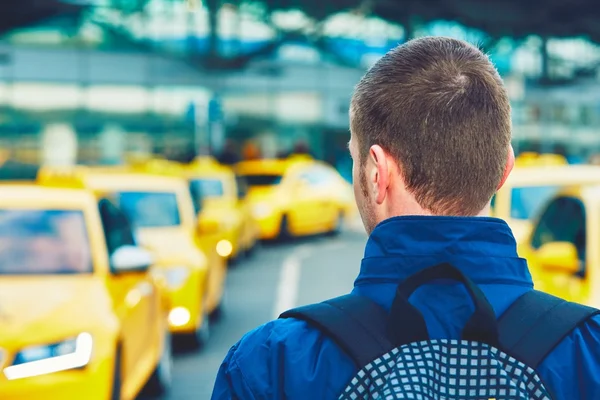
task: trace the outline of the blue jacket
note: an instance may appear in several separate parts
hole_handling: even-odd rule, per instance
[[[513,301],[534,286],[525,260],[517,256],[515,240],[509,227],[503,220],[484,217],[396,217],[380,223],[368,239],[359,275],[355,282],[353,292],[368,297],[389,310],[399,281],[424,268],[446,261],[454,265],[479,285],[498,315],[504,312]],[[250,332],[231,348],[218,373],[212,399],[288,399],[293,400],[316,399],[336,399],[357,371],[348,357],[329,339],[302,321],[283,319],[270,322]],[[554,349],[537,370],[540,376],[561,400],[600,399],[600,317],[597,316],[575,331]],[[436,283],[421,288],[411,297],[411,301],[424,315],[431,338],[459,338],[462,328],[474,309],[462,285],[450,283]]]

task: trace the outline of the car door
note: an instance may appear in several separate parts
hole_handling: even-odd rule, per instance
[[[111,271],[109,282],[113,303],[120,321],[121,327],[122,353],[124,360],[124,374],[125,378],[136,374],[146,360],[145,357],[151,355],[150,349],[155,341],[156,331],[152,328],[157,325],[156,321],[160,318],[159,314],[157,293],[149,272],[136,272],[118,273]],[[105,234],[105,238],[109,257],[121,246],[130,245],[137,245],[128,218],[110,201],[103,199],[99,203],[99,209]]]
[[[292,192],[289,213],[291,228],[299,234],[317,233],[319,227],[327,217],[326,202],[324,195],[323,186],[325,178],[320,170],[316,167],[312,166],[301,170],[291,177],[292,185]]]
[[[236,198],[236,206],[240,214],[242,222],[242,232],[243,244],[245,248],[249,248],[253,243],[257,235],[257,225],[252,216],[251,209],[246,199],[248,188],[245,178],[238,176],[234,176],[232,184]]]
[[[338,222],[339,218],[349,211],[349,207],[354,203],[354,195],[352,190],[352,186],[347,183],[337,170],[330,166],[323,166],[322,195],[323,199],[322,202],[327,212],[329,222],[327,226],[333,226]]]
[[[542,212],[532,233],[529,245],[531,249],[530,265],[532,274],[535,279],[536,289],[574,301],[584,301],[587,297],[587,281],[586,277],[587,263],[587,239],[586,212],[584,203],[579,198],[568,196],[560,196],[550,201]],[[542,270],[536,261],[536,251],[549,242],[568,242],[573,244],[577,250],[581,270],[576,274],[566,274],[560,271]]]

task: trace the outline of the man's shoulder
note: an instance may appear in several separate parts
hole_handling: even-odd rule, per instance
[[[596,314],[582,323],[576,328],[566,337],[561,341],[552,353],[553,354],[558,352],[579,353],[589,351],[593,351],[600,355],[600,314]],[[595,361],[600,369],[600,357],[595,360]]]
[[[227,372],[237,376],[243,376],[244,384],[251,389],[253,393],[268,393],[282,390],[294,394],[296,398],[311,398],[316,393],[326,394],[329,398],[336,396],[355,372],[353,363],[332,340],[306,322],[290,318],[271,321],[249,332],[229,351]]]
[[[238,360],[242,360],[248,357],[255,358],[269,357],[274,352],[280,352],[293,353],[296,348],[311,348],[311,353],[317,353],[328,350],[336,346],[323,333],[306,322],[292,318],[283,318],[270,321],[249,332],[239,341],[235,350],[235,356]]]
[[[558,399],[596,399],[600,398],[600,315],[595,315],[570,333],[565,339],[561,341],[542,363],[539,368],[540,375],[550,386]]]
[[[596,314],[590,318],[575,330],[581,333],[586,331],[592,333],[592,336],[597,338],[597,340],[600,340],[600,314]]]

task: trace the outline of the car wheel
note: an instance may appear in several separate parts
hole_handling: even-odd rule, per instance
[[[282,241],[287,241],[291,240],[292,236],[290,232],[289,225],[289,220],[287,215],[283,215],[281,219],[280,225],[279,238]]]
[[[169,391],[172,384],[172,375],[173,363],[171,343],[172,343],[171,335],[167,332],[164,339],[163,351],[156,367],[147,384],[147,392],[149,395],[156,396],[161,395]]]
[[[122,364],[121,357],[121,350],[119,346],[116,351],[115,358],[112,387],[111,400],[121,400],[122,375],[122,371],[121,364]]]
[[[239,253],[234,256],[227,258],[227,264],[228,268],[233,269],[239,266],[240,262],[240,255]]]
[[[202,322],[200,326],[189,336],[190,342],[191,347],[196,350],[204,347],[207,343],[209,339],[210,335],[210,318],[207,312],[204,307],[205,302],[203,302],[202,314]]]
[[[210,337],[210,319],[208,314],[204,312],[203,317],[203,322],[201,326],[196,330],[195,337],[196,347],[200,348],[204,347],[207,343]]]
[[[334,236],[340,234],[343,229],[344,224],[345,220],[344,215],[342,211],[339,211],[336,220],[335,224],[331,231],[327,232],[332,236]]]
[[[259,240],[255,240],[249,248],[245,250],[246,256],[246,258],[250,258],[254,256],[260,246],[260,242]]]

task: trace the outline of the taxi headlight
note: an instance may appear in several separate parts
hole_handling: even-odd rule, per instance
[[[218,254],[222,257],[227,257],[231,254],[233,250],[233,246],[231,242],[227,240],[223,239],[218,242],[216,246],[216,250]]]
[[[272,213],[272,209],[270,205],[266,203],[259,203],[253,206],[253,213],[255,217],[259,218],[263,218],[268,216]]]
[[[61,342],[39,346],[33,346],[22,349],[16,356],[11,366],[5,368],[4,373],[7,379],[12,380],[30,377],[83,367],[89,363],[91,357],[93,345],[93,339],[91,334],[84,332],[73,338]]]
[[[180,287],[183,285],[190,275],[189,267],[181,266],[174,266],[159,272],[164,278],[168,286],[173,289]]]

